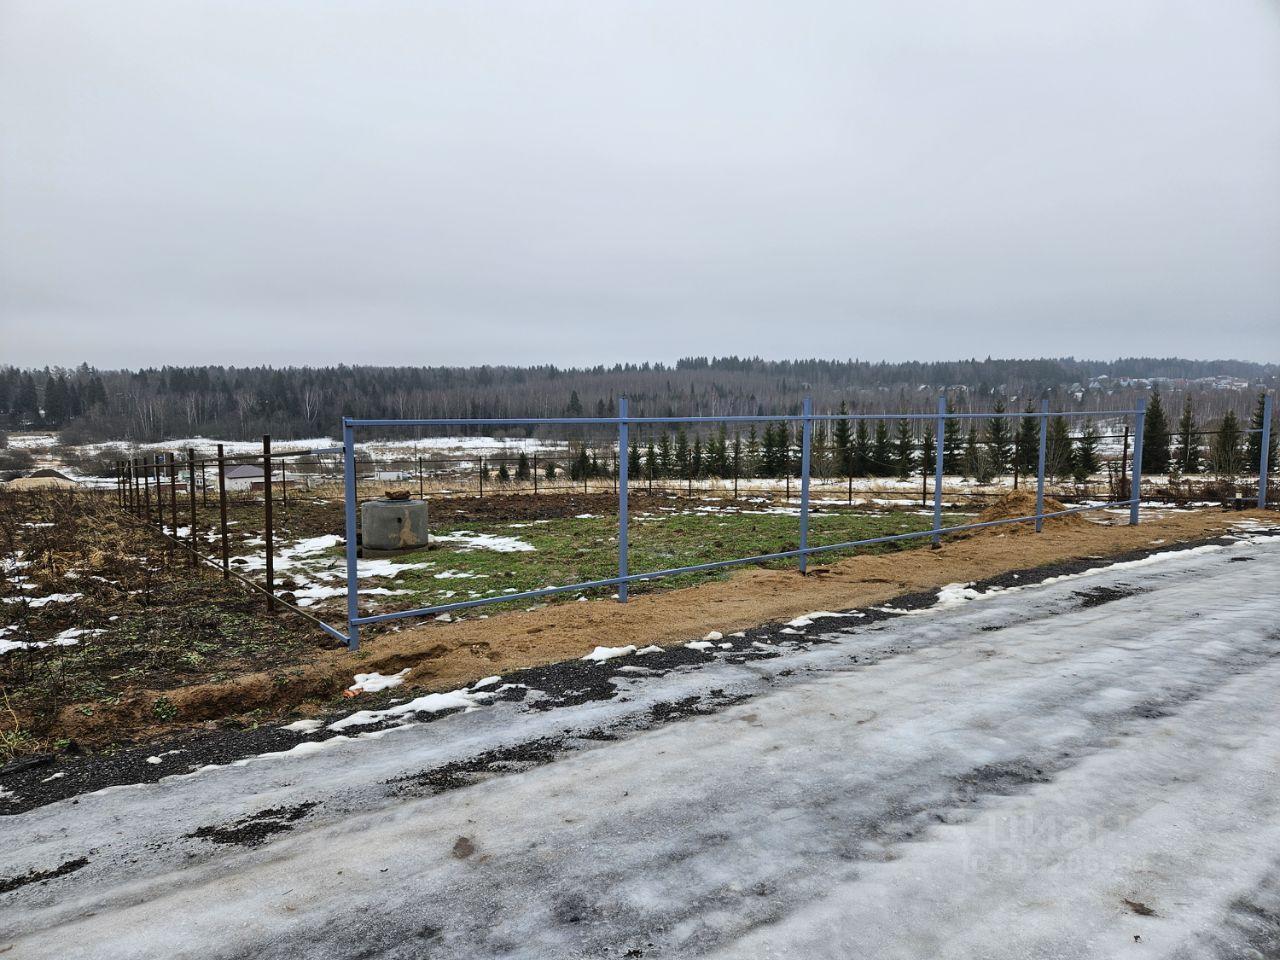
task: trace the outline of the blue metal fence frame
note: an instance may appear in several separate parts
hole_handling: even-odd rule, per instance
[[[1134,409],[1051,413],[1047,400],[1037,412],[948,413],[945,395],[940,395],[936,414],[813,414],[811,398],[805,398],[799,415],[741,416],[630,417],[626,397],[620,398],[617,417],[366,419],[345,417],[342,424],[344,467],[344,508],[346,543],[347,633],[327,628],[353,651],[359,648],[359,627],[399,619],[424,617],[501,603],[538,599],[570,592],[616,587],[618,602],[627,602],[629,584],[675,575],[711,571],[778,560],[796,559],[800,574],[806,573],[808,557],[816,554],[928,537],[938,546],[942,535],[1016,523],[1033,522],[1040,533],[1045,519],[1096,510],[1130,506],[1130,525],[1140,523],[1142,435],[1146,403],[1140,402]],[[355,434],[358,428],[545,426],[616,426],[618,433],[619,556],[617,577],[366,616],[359,616]],[[801,423],[801,482],[799,519],[800,545],[797,549],[631,574],[628,555],[628,465],[629,427],[642,425],[753,423],[763,422]],[[936,432],[933,525],[927,530],[814,546],[808,543],[812,432],[816,422],[835,421],[933,421]],[[942,494],[946,423],[980,419],[1019,419],[1029,416],[1039,418],[1036,514],[943,527],[942,523]],[[1131,484],[1128,499],[1045,512],[1044,499],[1048,421],[1051,416],[1075,417],[1134,416],[1134,442],[1130,468]],[[1259,495],[1259,506],[1265,505],[1265,465]]]

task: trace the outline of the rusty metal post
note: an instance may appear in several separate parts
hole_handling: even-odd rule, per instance
[[[419,495],[420,499],[425,499],[424,491],[423,460],[420,454],[417,458],[417,468],[419,491]]]
[[[200,459],[201,497],[202,505],[206,507],[208,506],[207,488],[206,459]]]
[[[149,523],[151,516],[151,502],[148,472],[146,468],[146,460],[145,456],[141,458],[137,458],[139,470],[141,476],[143,497],[144,513],[145,522]]]
[[[153,454],[153,468],[155,477],[156,493],[157,526],[162,533],[164,529],[164,508],[162,487],[163,483],[163,477],[162,470],[163,454]]]
[[[168,456],[168,469],[170,485],[170,514],[172,535],[175,540],[179,540],[178,525],[177,464],[177,457],[176,452],[171,452]]]
[[[482,498],[484,494],[484,457],[480,456],[478,459],[479,469],[479,496]]]
[[[274,584],[274,553],[271,439],[269,433],[262,438],[264,474],[265,569],[268,611],[275,612]]]
[[[188,458],[188,479],[190,532],[189,536],[191,549],[190,563],[192,567],[198,566],[197,525],[195,463],[195,452],[193,448],[188,448],[187,454]]]
[[[229,549],[227,515],[227,503],[225,473],[225,458],[223,444],[219,443],[217,449],[218,474],[220,509],[220,527],[222,566],[224,579],[229,579]]]
[[[534,494],[538,493],[538,472],[537,454],[535,453],[533,457],[533,468],[532,472],[534,488]]]

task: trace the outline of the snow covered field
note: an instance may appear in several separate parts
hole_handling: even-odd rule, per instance
[[[497,677],[444,697],[464,711],[427,723],[437,703],[387,712],[379,724],[297,724],[293,751],[57,803],[0,821],[0,950],[13,957],[849,958],[854,957],[1200,957],[1273,955],[1280,912],[1280,656],[1280,539],[1242,533],[1238,543],[1177,552],[987,594],[955,584],[931,608],[871,617],[824,611],[746,639],[766,657],[752,660],[717,636],[686,655],[697,662],[658,672],[645,650],[597,653],[574,668],[608,677],[616,691],[529,691],[522,703],[501,699]]]

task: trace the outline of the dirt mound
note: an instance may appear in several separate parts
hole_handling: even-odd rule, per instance
[[[1029,491],[1015,490],[1001,495],[980,512],[977,518],[978,522],[985,522],[1031,516],[1035,516],[1037,503],[1035,494]],[[1072,514],[1065,516],[1048,518],[1044,523],[1051,523],[1058,527],[1087,525],[1088,521],[1079,514]],[[1067,509],[1063,503],[1047,495],[1044,500],[1044,509],[1047,514]],[[1024,529],[1021,524],[1007,524],[995,529],[1003,531]]]

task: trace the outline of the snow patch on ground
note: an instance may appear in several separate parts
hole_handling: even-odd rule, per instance
[[[355,674],[354,679],[355,683],[347,690],[355,692],[374,693],[386,689],[401,685],[412,668],[406,668],[395,674],[385,675],[376,672]]]
[[[418,713],[432,713],[456,709],[475,709],[484,705],[493,694],[485,692],[472,692],[464,689],[442,693],[428,694],[384,710],[370,710],[360,711],[327,725],[330,730],[339,731],[355,726],[374,724],[387,719]]]
[[[505,537],[494,534],[459,530],[446,535],[433,535],[433,539],[441,542],[460,543],[464,551],[480,549],[498,552],[534,552],[536,547],[516,537]]]
[[[612,647],[596,646],[592,652],[581,658],[585,661],[604,662],[608,660],[637,653],[637,648],[633,645],[618,647]]]

